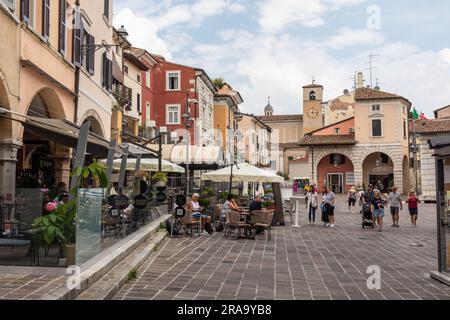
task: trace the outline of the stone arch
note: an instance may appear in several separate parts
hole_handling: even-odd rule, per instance
[[[344,193],[356,184],[347,185],[348,177],[349,173],[353,173],[353,180],[354,178],[355,164],[354,164],[351,152],[346,152],[346,150],[335,150],[337,151],[324,152],[317,158],[318,160],[315,165],[316,166],[317,178],[316,182],[319,188],[326,186],[330,187],[335,193]],[[340,155],[344,157],[343,163],[338,165],[332,165],[330,162],[332,155]]]
[[[361,172],[362,170],[362,166],[364,162],[367,157],[374,153],[383,153],[387,155],[391,159],[393,163],[394,173],[394,183],[399,189],[399,191],[403,191],[403,160],[404,154],[403,149],[399,146],[370,146],[361,150]]]
[[[18,138],[23,142],[23,146],[18,151],[19,155],[17,165],[17,171],[18,177],[23,173],[30,177],[38,181],[38,177],[43,177],[39,183],[49,185],[61,181],[68,182],[70,171],[70,148],[56,143],[47,139],[41,139],[32,132],[22,128]],[[36,91],[30,98],[26,106],[25,113],[29,116],[56,119],[66,119],[66,114],[61,99],[56,90],[48,87],[44,87]],[[31,162],[38,150],[40,153],[39,157],[43,159],[44,166],[36,165],[37,162]]]
[[[84,113],[80,120],[79,125],[81,125],[87,121],[87,120],[91,120],[91,131],[96,134],[104,138],[105,136],[105,130],[100,116],[95,110],[91,109],[90,109]]]
[[[64,108],[61,100],[57,92],[53,89],[48,87],[44,87],[37,91],[31,98],[27,105],[26,114],[30,113],[30,108],[32,104],[36,97],[40,96],[45,103],[47,109],[49,118],[56,119],[65,119],[66,117]],[[30,116],[34,116],[31,113]]]
[[[10,99],[8,91],[6,79],[3,74],[3,73],[0,72],[0,107],[2,107],[8,110],[11,110],[11,106]],[[3,139],[8,139],[12,138],[12,121],[9,120],[5,118],[0,117],[0,137]]]

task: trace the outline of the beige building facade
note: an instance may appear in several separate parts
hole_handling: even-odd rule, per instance
[[[354,117],[319,129],[305,136],[300,143],[300,146],[308,147],[310,175],[313,181],[321,186],[326,185],[339,192],[343,192],[351,186],[366,187],[370,184],[383,184],[383,192],[395,185],[403,192],[408,192],[411,187],[409,176],[409,129],[407,123],[411,103],[403,97],[371,88],[358,88],[355,92]]]
[[[80,37],[80,43],[85,47],[81,50],[79,96],[77,110],[77,123],[80,125],[89,119],[91,122],[91,130],[102,137],[109,140],[111,136],[111,122],[113,103],[113,98],[111,94],[112,86],[112,63],[114,47],[93,47],[94,45],[113,44],[113,28],[112,23],[113,1],[98,1],[80,0],[80,9],[79,29],[75,31]]]
[[[241,114],[241,118],[238,123],[239,130],[242,134],[242,140],[238,141],[238,149],[240,158],[245,161],[253,165],[261,167],[271,167],[271,135],[272,129],[257,117],[252,115]]]
[[[244,101],[239,92],[234,90],[229,84],[225,83],[223,87],[215,94],[214,103],[214,118],[215,140],[223,149],[226,163],[232,163],[233,159],[232,160],[235,143],[237,143],[235,133],[237,133],[238,127],[237,115],[239,111],[239,105],[243,103]]]
[[[440,118],[450,118],[450,105],[436,110],[434,112],[435,118],[439,119]]]
[[[304,118],[302,114],[284,115],[277,115],[275,111],[277,110],[271,105],[270,100],[264,110],[264,116],[259,116],[258,118],[272,128],[271,139],[273,147],[272,150],[272,157],[276,163],[277,171],[281,172],[288,176],[292,179],[299,176],[303,176],[307,174],[307,171],[305,167],[307,150],[304,148],[300,148],[297,144],[303,136]]]

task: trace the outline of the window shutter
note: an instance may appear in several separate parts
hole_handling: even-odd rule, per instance
[[[3,0],[3,1],[9,9],[13,12],[15,11],[15,0]]]
[[[107,87],[107,71],[108,67],[107,60],[106,52],[104,52],[102,58],[102,87]]]
[[[96,38],[91,35],[88,35],[88,39],[89,51],[89,56],[87,68],[89,73],[92,75],[96,74],[95,73],[95,48],[94,50],[95,39]]]
[[[59,52],[63,54],[65,53],[66,48],[65,44],[66,32],[66,1],[68,0],[60,0],[59,3]]]
[[[108,88],[107,86],[108,91],[111,91],[112,89],[112,82],[113,78],[112,73],[112,61],[108,59],[107,62],[108,60],[108,79],[107,77],[108,83]]]
[[[42,34],[43,36],[48,38],[49,37],[50,21],[50,0],[43,0],[42,5],[43,5],[42,14],[43,12],[43,16],[42,23],[43,21],[42,30]]]
[[[79,26],[79,28],[75,28],[73,33],[74,37],[73,54],[73,60],[74,64],[78,67],[81,67],[82,53],[82,45],[83,29],[83,25],[80,21]]]
[[[141,111],[141,97],[139,93],[137,95],[137,110],[139,114]]]
[[[30,17],[30,5],[29,0],[21,0],[20,11],[21,9],[21,17],[23,21],[28,22]]]

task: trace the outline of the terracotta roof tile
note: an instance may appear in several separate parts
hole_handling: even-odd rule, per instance
[[[273,115],[271,116],[258,116],[258,118],[262,121],[272,121],[276,122],[279,121],[303,121],[303,115]]]
[[[416,132],[422,134],[426,134],[441,133],[450,132],[450,118],[444,118],[440,119],[420,120],[415,120],[416,128]],[[410,132],[414,131],[413,121],[411,119],[409,124]]]
[[[361,100],[373,100],[394,99],[401,99],[405,101],[409,104],[411,104],[411,102],[405,98],[401,96],[394,94],[370,88],[357,88],[355,92],[355,99],[356,101]]]
[[[303,138],[298,144],[300,146],[317,146],[340,145],[355,145],[356,143],[355,136],[353,132],[352,134],[338,135],[308,135]]]

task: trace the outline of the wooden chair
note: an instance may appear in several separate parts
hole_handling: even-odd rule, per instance
[[[180,219],[180,223],[184,228],[185,231],[187,235],[191,235],[191,236],[198,232],[200,234],[202,222],[201,224],[201,219],[194,219],[192,216],[192,211],[186,209],[186,213],[184,217]]]
[[[264,210],[255,212],[255,216],[254,220],[252,215],[252,228],[255,232],[258,227],[264,230],[264,232],[267,231],[267,238],[270,242],[271,238],[271,227],[274,214],[274,210]]]
[[[212,223],[215,225],[219,222],[221,221],[221,216],[223,205],[221,204],[217,204],[214,208],[214,209],[211,219]]]
[[[241,236],[241,230],[244,229],[249,229],[251,228],[250,224],[241,221],[239,212],[232,210],[227,213],[227,220],[225,232],[225,238],[226,236],[227,240],[236,228],[238,231],[238,240]]]

